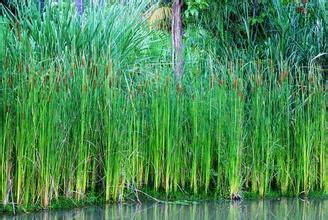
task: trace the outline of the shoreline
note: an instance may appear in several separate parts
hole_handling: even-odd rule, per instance
[[[273,192],[269,193],[264,197],[260,197],[259,195],[249,192],[244,192],[241,200],[235,201],[223,196],[197,195],[188,195],[184,193],[177,193],[166,196],[165,193],[157,193],[154,197],[151,195],[154,199],[144,195],[139,195],[140,200],[140,204],[150,202],[167,204],[178,205],[189,205],[212,201],[229,201],[239,203],[237,202],[250,201],[272,200],[289,199],[299,199],[303,201],[310,200],[320,199],[324,200],[328,199],[328,193],[324,192],[315,191],[309,193],[307,197],[288,195],[283,195],[278,192]],[[121,202],[106,202],[102,196],[89,195],[84,199],[80,200],[72,199],[60,198],[56,200],[52,201],[51,205],[46,208],[42,207],[40,204],[23,206],[15,206],[15,212],[13,211],[12,204],[4,205],[0,205],[0,216],[8,217],[37,212],[48,211],[69,210],[78,208],[78,209],[90,206],[119,205],[117,204],[138,204],[137,200],[133,201],[135,198],[131,197],[125,198],[125,200]]]

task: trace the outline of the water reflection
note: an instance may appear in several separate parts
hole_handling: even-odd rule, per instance
[[[315,200],[303,201],[299,199],[283,199],[279,200],[246,201],[235,203],[227,201],[211,202],[187,205],[162,204],[154,203],[144,203],[141,205],[131,204],[109,205],[97,207],[90,207],[70,210],[58,211],[47,211],[36,213],[22,215],[14,217],[2,216],[3,219],[18,219],[22,220],[29,219],[56,219],[54,220],[79,219],[130,219],[145,220],[149,219],[154,220],[161,219],[165,220],[180,219],[192,220],[195,219],[328,219],[328,200]]]

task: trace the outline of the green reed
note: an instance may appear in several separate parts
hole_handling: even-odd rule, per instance
[[[326,151],[322,120],[325,116],[325,96],[319,75],[309,71],[309,80],[301,76],[297,79],[293,79],[281,70],[277,72],[267,69],[260,74],[245,76],[229,64],[219,74],[195,81],[189,85],[184,82],[177,86],[173,79],[165,74],[157,73],[148,80],[141,78],[129,79],[129,89],[124,79],[118,76],[114,68],[106,75],[106,68],[99,68],[95,74],[94,66],[63,64],[49,66],[47,70],[36,73],[37,65],[28,63],[28,72],[13,69],[6,71],[2,86],[5,95],[2,114],[3,121],[1,137],[2,151],[1,177],[2,185],[1,195],[4,202],[8,189],[8,179],[13,180],[13,193],[18,204],[42,203],[45,207],[54,199],[64,196],[68,198],[83,199],[89,192],[103,194],[108,201],[123,199],[126,190],[132,193],[145,187],[165,191],[167,195],[180,190],[191,190],[194,194],[216,192],[222,195],[229,195],[234,198],[249,190],[264,197],[273,190],[279,190],[284,194],[306,194],[315,190],[324,190],[326,186],[325,165]],[[253,66],[258,68],[256,61]]]
[[[178,84],[175,80],[169,66],[165,65],[165,58],[154,65],[148,65],[159,57],[148,48],[155,43],[163,43],[162,39],[146,28],[139,8],[139,14],[127,6],[115,5],[108,8],[106,12],[118,18],[117,23],[99,12],[101,23],[89,16],[84,27],[80,27],[80,18],[70,14],[69,8],[57,8],[59,14],[57,26],[53,24],[50,8],[41,20],[31,20],[31,15],[21,15],[25,20],[7,34],[4,42],[7,49],[1,78],[0,145],[0,201],[6,204],[13,202],[19,205],[39,204],[47,208],[53,201],[61,198],[83,200],[91,194],[98,195],[108,202],[133,198],[138,199],[141,190],[163,193],[169,198],[179,192],[201,196],[209,196],[213,193],[223,197],[238,199],[247,191],[263,197],[268,196],[273,190],[285,195],[307,195],[313,191],[327,191],[326,106],[326,95],[321,74],[314,65],[306,69],[297,68],[286,61],[276,60],[266,57],[259,61],[233,50],[231,59],[208,58],[186,66],[184,79]],[[61,31],[67,27],[74,39]],[[124,19],[127,13],[132,13],[133,19]]]

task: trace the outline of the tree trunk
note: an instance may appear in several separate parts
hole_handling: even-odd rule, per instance
[[[173,4],[172,27],[172,62],[173,68],[175,75],[177,81],[180,82],[182,78],[183,68],[183,52],[182,31],[182,17],[181,15],[183,0],[173,0]]]

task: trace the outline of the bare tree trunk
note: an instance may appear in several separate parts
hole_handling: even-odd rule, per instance
[[[79,15],[83,15],[84,9],[84,5],[83,0],[75,0],[75,6],[77,10]]]
[[[183,2],[183,0],[173,0],[173,5],[172,26],[172,57],[173,69],[175,73],[176,79],[179,83],[181,81],[183,72],[183,51],[182,30],[182,18],[181,14]]]

